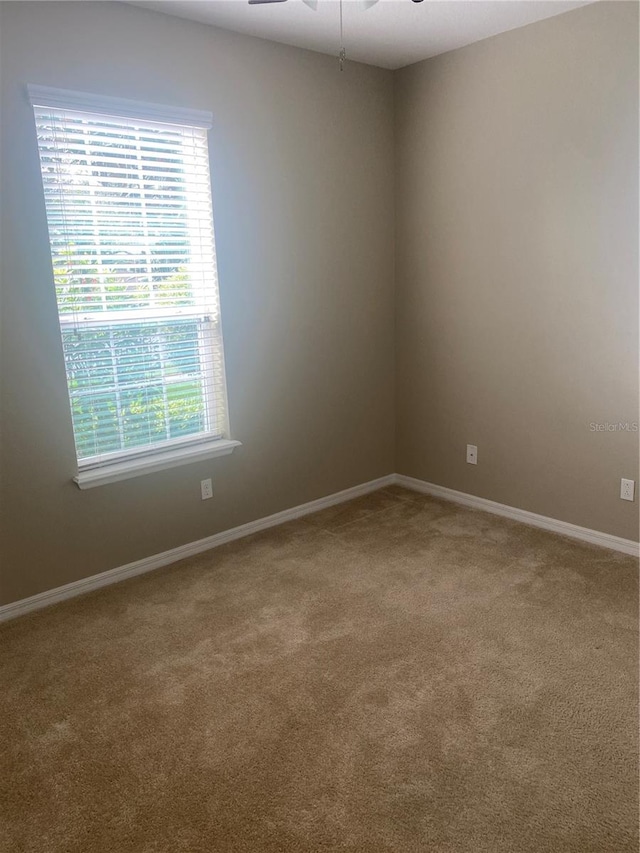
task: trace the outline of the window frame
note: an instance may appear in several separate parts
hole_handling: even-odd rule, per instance
[[[201,306],[171,306],[161,309],[149,307],[146,319],[144,309],[125,310],[114,311],[110,319],[108,311],[81,311],[67,314],[60,310],[56,299],[61,339],[68,328],[100,326],[111,329],[127,323],[161,322],[163,316],[172,321],[196,320],[199,358],[213,356],[215,340],[219,340],[219,351],[222,357],[221,381],[216,384],[212,365],[204,370],[202,390],[205,410],[205,422],[210,426],[206,432],[166,439],[155,443],[79,458],[75,428],[72,420],[78,472],[72,479],[80,488],[84,489],[231,453],[241,442],[230,438],[230,421],[224,362],[224,349],[219,300],[219,288],[216,281],[218,304],[216,316],[204,313]],[[32,108],[41,107],[85,113],[93,119],[101,115],[130,120],[147,121],[197,128],[206,131],[212,127],[212,116],[209,112],[181,108],[29,84],[27,91]],[[214,413],[214,392],[224,395],[224,424],[221,436],[213,433],[213,425],[217,417]],[[71,411],[71,390],[69,386],[69,375],[65,365],[65,373]],[[48,240],[53,265],[53,245]],[[163,372],[163,394],[166,383]],[[40,147],[38,142],[38,153],[40,166]],[[119,386],[116,376],[114,388]]]

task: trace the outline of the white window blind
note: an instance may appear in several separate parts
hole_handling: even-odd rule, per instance
[[[30,86],[36,124],[55,285],[79,470],[108,464],[178,446],[229,437],[207,142],[206,114],[160,108]]]

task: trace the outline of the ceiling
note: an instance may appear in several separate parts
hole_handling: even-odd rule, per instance
[[[343,0],[344,42],[349,59],[391,69],[395,69],[587,4],[594,0],[427,0],[418,4],[407,0],[382,0],[367,10],[361,0]],[[339,0],[319,0],[317,10],[313,11],[300,0],[250,6],[246,0],[137,0],[134,5],[283,43],[334,55],[339,52]]]

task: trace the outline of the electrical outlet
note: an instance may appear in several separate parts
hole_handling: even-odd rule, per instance
[[[209,499],[213,497],[212,481],[210,477],[201,481],[201,499],[204,500]]]
[[[477,465],[477,460],[478,450],[477,446],[468,444],[467,446],[466,459],[467,463]]]
[[[621,478],[621,485],[620,498],[624,500],[630,501],[634,502],[635,481],[628,479]]]

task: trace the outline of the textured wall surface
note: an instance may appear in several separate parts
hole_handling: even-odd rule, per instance
[[[393,357],[393,121],[391,72],[352,63],[342,75],[335,58],[237,35],[120,3],[2,3],[1,17],[2,147],[2,287],[3,547],[0,603],[10,601],[121,565],[391,472],[394,466]],[[213,111],[214,127],[210,134],[211,167],[232,432],[244,445],[232,455],[82,492],[70,481],[75,472],[75,456],[57,318],[33,116],[24,90],[28,82]],[[198,481],[213,476],[215,499],[201,502]]]
[[[507,33],[396,72],[397,471],[438,484],[623,537],[638,539],[638,504],[619,500],[620,477],[638,480],[638,432],[592,431],[591,424],[638,422],[638,4],[602,2]],[[479,465],[465,464],[466,443],[479,445]]]
[[[638,433],[591,428],[591,424],[638,421],[638,4],[600,3],[522,28],[393,73],[353,63],[340,75],[334,58],[234,34],[118,3],[0,3],[1,70],[2,492],[0,603],[9,602],[139,559],[394,471],[609,533],[637,540],[638,505],[618,498],[620,477],[638,478]],[[24,88],[29,82],[213,111],[211,165],[232,432],[244,445],[233,455],[81,492],[73,484],[75,457],[57,319],[33,118]],[[213,476],[215,499],[201,502],[198,480]],[[479,466],[465,464],[465,444],[479,445]]]

